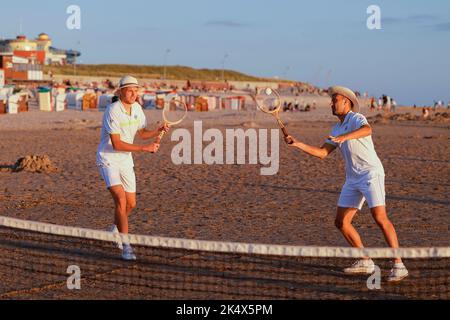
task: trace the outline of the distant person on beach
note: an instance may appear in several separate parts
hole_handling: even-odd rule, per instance
[[[306,107],[306,102],[307,101],[303,100],[302,99],[300,107],[300,111],[304,111]]]
[[[340,120],[333,129],[330,136],[320,148],[308,145],[295,139],[291,136],[286,137],[286,142],[291,141],[295,142],[289,146],[299,149],[308,154],[323,160],[338,147],[341,151],[345,162],[346,180],[339,198],[335,224],[349,244],[353,247],[360,248],[364,247],[358,232],[352,225],[352,221],[358,210],[362,208],[363,204],[367,200],[372,216],[383,232],[386,242],[393,248],[398,248],[399,244],[395,228],[387,216],[385,200],[384,168],[376,153],[372,139],[372,129],[367,120],[359,111],[359,105],[358,100],[354,92],[347,88],[337,86],[329,89],[328,93],[332,99],[331,105],[332,113]],[[372,274],[375,269],[375,263],[369,258],[362,258],[343,271],[349,274]],[[408,275],[408,271],[400,258],[396,258],[387,280],[390,282],[395,281],[400,281]]]
[[[370,100],[370,109],[371,111],[375,110],[376,106],[376,104],[375,97],[372,96]]]
[[[382,96],[383,104],[382,102],[383,110],[384,111],[386,110],[387,102],[387,97],[388,96],[384,95]]]
[[[395,114],[396,110],[397,104],[395,100],[393,98],[392,100],[392,112],[394,112]]]
[[[389,96],[387,96],[386,99],[386,111],[389,112],[391,111],[392,103],[391,97]]]
[[[297,97],[294,102],[294,110],[299,111],[299,103]]]
[[[101,135],[101,140],[97,150],[97,165],[115,204],[114,219],[114,225],[108,230],[114,233],[128,234],[128,217],[136,205],[136,182],[132,152],[139,152],[156,153],[159,148],[159,140],[151,144],[142,145],[134,144],[134,140],[136,135],[145,140],[157,137],[161,131],[169,131],[168,127],[164,125],[155,130],[148,130],[146,118],[142,109],[136,102],[139,84],[137,80],[130,76],[125,76],[119,81],[118,97],[117,101],[108,106],[103,116]],[[137,260],[129,243],[121,243],[119,235],[116,246],[122,250],[122,259],[127,260]]]

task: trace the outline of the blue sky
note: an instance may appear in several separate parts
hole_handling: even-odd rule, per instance
[[[224,67],[257,76],[272,77],[277,76],[311,83],[325,87],[336,83],[379,96],[384,93],[394,96],[400,104],[430,104],[438,98],[450,102],[450,1],[396,0],[385,1],[373,0],[326,0],[309,1],[287,0],[197,0],[185,1],[179,0],[165,1],[131,0],[125,1],[87,0],[21,0],[2,3],[2,18],[0,22],[0,36],[7,38],[14,37],[19,33],[21,20],[23,33],[32,38],[44,31],[52,37],[54,46],[61,48],[73,48],[82,51],[81,63],[111,63],[163,65],[166,49],[171,50],[167,57],[168,65],[184,65],[200,68],[221,68],[224,55],[228,54]],[[381,7],[382,30],[367,30],[367,7],[373,3]],[[81,9],[81,30],[66,29],[66,7],[77,4]]]

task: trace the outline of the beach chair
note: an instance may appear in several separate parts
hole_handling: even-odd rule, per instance
[[[55,111],[58,112],[64,111],[66,108],[66,103],[67,95],[64,93],[60,93],[56,95],[55,102]]]
[[[7,102],[6,98],[4,98],[0,97],[0,114],[6,114],[7,112]]]
[[[40,90],[38,93],[39,106],[39,110],[42,111],[52,111],[52,99],[50,90]]]
[[[98,105],[98,109],[101,111],[107,110],[106,109],[112,102],[112,98],[115,96],[112,94],[102,94],[99,98]]]
[[[82,110],[85,111],[91,109],[96,109],[97,107],[97,95],[94,93],[85,93],[82,99]]]
[[[27,92],[23,92],[19,94],[20,96],[20,98],[18,104],[18,111],[19,113],[23,112],[27,112],[29,111],[28,100],[28,94]]]
[[[67,96],[67,109],[78,110],[82,110],[82,107],[84,92],[77,92],[73,93],[69,93]]]
[[[9,96],[8,101],[7,110],[8,114],[17,114],[18,112],[18,108],[20,97],[20,96],[16,94]]]
[[[143,105],[144,109],[152,109],[156,108],[156,96],[151,94],[144,94],[142,97],[143,101]]]
[[[200,112],[204,112],[208,111],[208,101],[205,97],[199,96],[201,97],[197,97],[195,104],[195,111]]]

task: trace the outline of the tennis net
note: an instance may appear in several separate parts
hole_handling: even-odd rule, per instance
[[[133,235],[122,236],[122,240],[131,244],[137,256],[137,261],[129,262],[121,260],[120,252],[113,243],[118,237],[109,232],[48,224],[5,217],[0,218],[0,299],[241,299],[449,299],[449,267],[450,247],[433,248],[363,249],[336,247],[290,246],[207,241]],[[366,256],[373,258],[380,271],[376,270],[373,275],[346,275],[341,270],[352,264],[354,260]],[[402,257],[410,275],[396,284],[386,282],[386,277],[391,267],[393,257]]]

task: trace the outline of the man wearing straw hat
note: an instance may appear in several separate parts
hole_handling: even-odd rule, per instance
[[[363,244],[357,231],[352,225],[352,221],[358,210],[361,210],[363,203],[367,200],[372,216],[383,232],[386,242],[393,248],[399,248],[398,239],[393,225],[387,215],[385,203],[384,168],[375,151],[373,142],[371,137],[372,129],[363,115],[359,113],[359,104],[355,93],[346,87],[334,86],[327,91],[332,99],[331,103],[332,113],[340,120],[333,129],[330,136],[320,148],[308,145],[299,141],[290,136],[286,140],[293,139],[294,143],[290,145],[301,150],[310,155],[323,159],[336,149],[340,149],[345,161],[346,175],[346,181],[342,189],[339,199],[335,224],[350,245],[359,248],[363,248]],[[344,273],[355,274],[370,274],[374,272],[375,268],[374,262],[368,257],[357,261],[348,268],[344,269]],[[400,258],[395,258],[393,267],[387,280],[390,282],[395,281],[400,281],[408,275],[408,271]]]
[[[164,125],[155,130],[146,130],[147,124],[145,115],[140,105],[136,102],[139,86],[137,79],[130,76],[124,76],[119,83],[118,93],[119,99],[107,107],[103,117],[100,143],[97,152],[97,164],[100,168],[100,172],[111,194],[115,204],[115,222],[109,231],[119,234],[128,234],[128,217],[136,205],[136,182],[132,152],[139,152],[156,153],[159,148],[159,142],[143,145],[134,144],[134,139],[136,135],[145,140],[157,137],[161,131],[168,131],[168,127]],[[135,261],[136,257],[129,243],[122,243],[118,234],[116,246],[122,250],[122,259]]]

